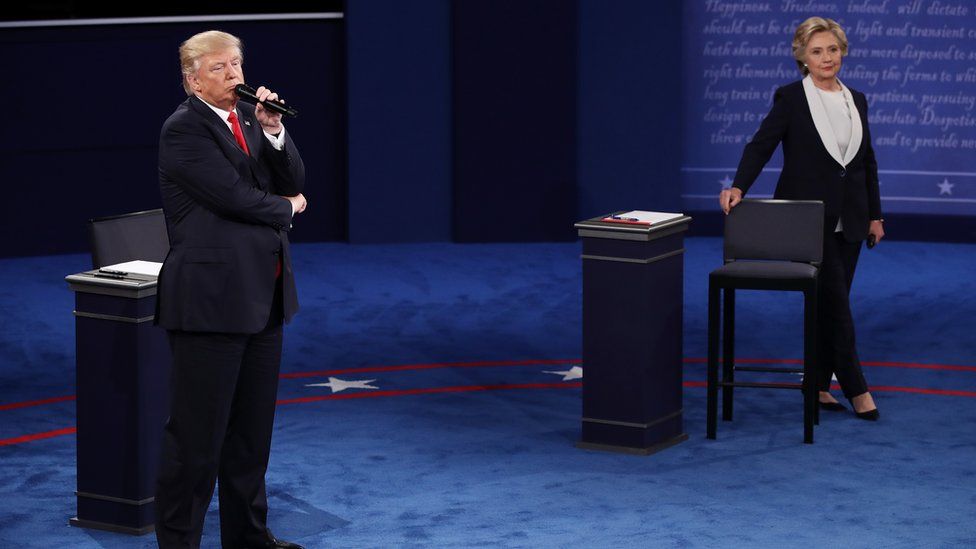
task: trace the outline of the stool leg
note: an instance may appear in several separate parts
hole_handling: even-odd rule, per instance
[[[722,339],[723,345],[723,368],[722,379],[723,383],[734,383],[734,356],[735,324],[735,288],[725,288],[724,292],[723,315],[723,335]],[[733,395],[734,387],[723,384],[722,393],[723,421],[733,421]]]
[[[817,405],[817,370],[815,365],[816,345],[816,293],[815,288],[804,291],[805,302],[804,307],[804,371],[803,390],[804,412],[804,443],[812,444],[814,423]]]
[[[813,285],[812,294],[810,301],[813,321],[811,327],[810,369],[810,374],[814,380],[817,380],[817,386],[812,389],[812,393],[814,401],[812,405],[814,412],[814,421],[815,425],[820,425],[820,408],[818,403],[819,399],[819,381],[821,378],[820,370],[819,347],[819,317],[818,303],[819,297],[819,280]]]
[[[718,355],[720,319],[720,287],[710,281],[709,288],[708,311],[708,348],[707,371],[707,438],[716,439],[717,409]]]

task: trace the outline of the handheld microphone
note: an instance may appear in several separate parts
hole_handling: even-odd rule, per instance
[[[235,86],[235,92],[240,98],[252,103],[260,103],[269,110],[274,112],[293,117],[297,117],[298,111],[290,106],[286,106],[284,103],[274,100],[270,100],[260,101],[258,98],[254,89],[242,83]]]

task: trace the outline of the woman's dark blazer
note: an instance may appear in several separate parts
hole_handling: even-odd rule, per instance
[[[852,121],[852,133],[847,155],[841,157],[825,111],[809,76],[804,79],[778,88],[774,95],[772,108],[743,152],[733,185],[745,195],[781,141],[784,153],[784,165],[775,190],[774,199],[819,200],[824,201],[826,217],[840,217],[845,239],[853,243],[867,238],[870,221],[881,218],[877,165],[868,127],[866,98],[863,93],[844,87],[845,93],[857,112]]]

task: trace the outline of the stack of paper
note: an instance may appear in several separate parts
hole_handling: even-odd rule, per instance
[[[158,276],[163,263],[138,260],[136,260],[103,267],[101,269],[135,274]]]
[[[605,217],[601,221],[646,224],[644,225],[660,224],[675,219],[681,218],[684,214],[680,213],[660,212],[636,210]]]

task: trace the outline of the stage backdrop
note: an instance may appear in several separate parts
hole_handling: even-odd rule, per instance
[[[801,78],[791,54],[791,38],[797,25],[811,15],[833,18],[845,28],[851,46],[839,76],[845,84],[866,94],[874,148],[879,162],[883,210],[887,213],[976,216],[976,3],[969,1],[920,0],[859,0],[841,1],[783,0],[764,2],[698,0],[685,4],[685,152],[683,164],[683,202],[686,210],[712,210],[721,187],[730,185],[743,148],[768,112],[775,88]],[[779,150],[749,195],[771,195],[783,161]]]
[[[80,252],[88,251],[87,219],[160,207],[157,160],[159,132],[164,121],[186,97],[181,85],[178,52],[181,42],[196,32],[216,28],[239,35],[244,42],[245,76],[253,86],[268,83],[299,109],[300,117],[284,122],[306,159],[309,208],[291,234],[295,241],[345,240],[346,234],[345,54],[342,19],[289,21],[250,21],[13,28],[0,28],[0,72],[7,87],[0,153],[0,181],[4,187],[0,233],[0,257]]]

